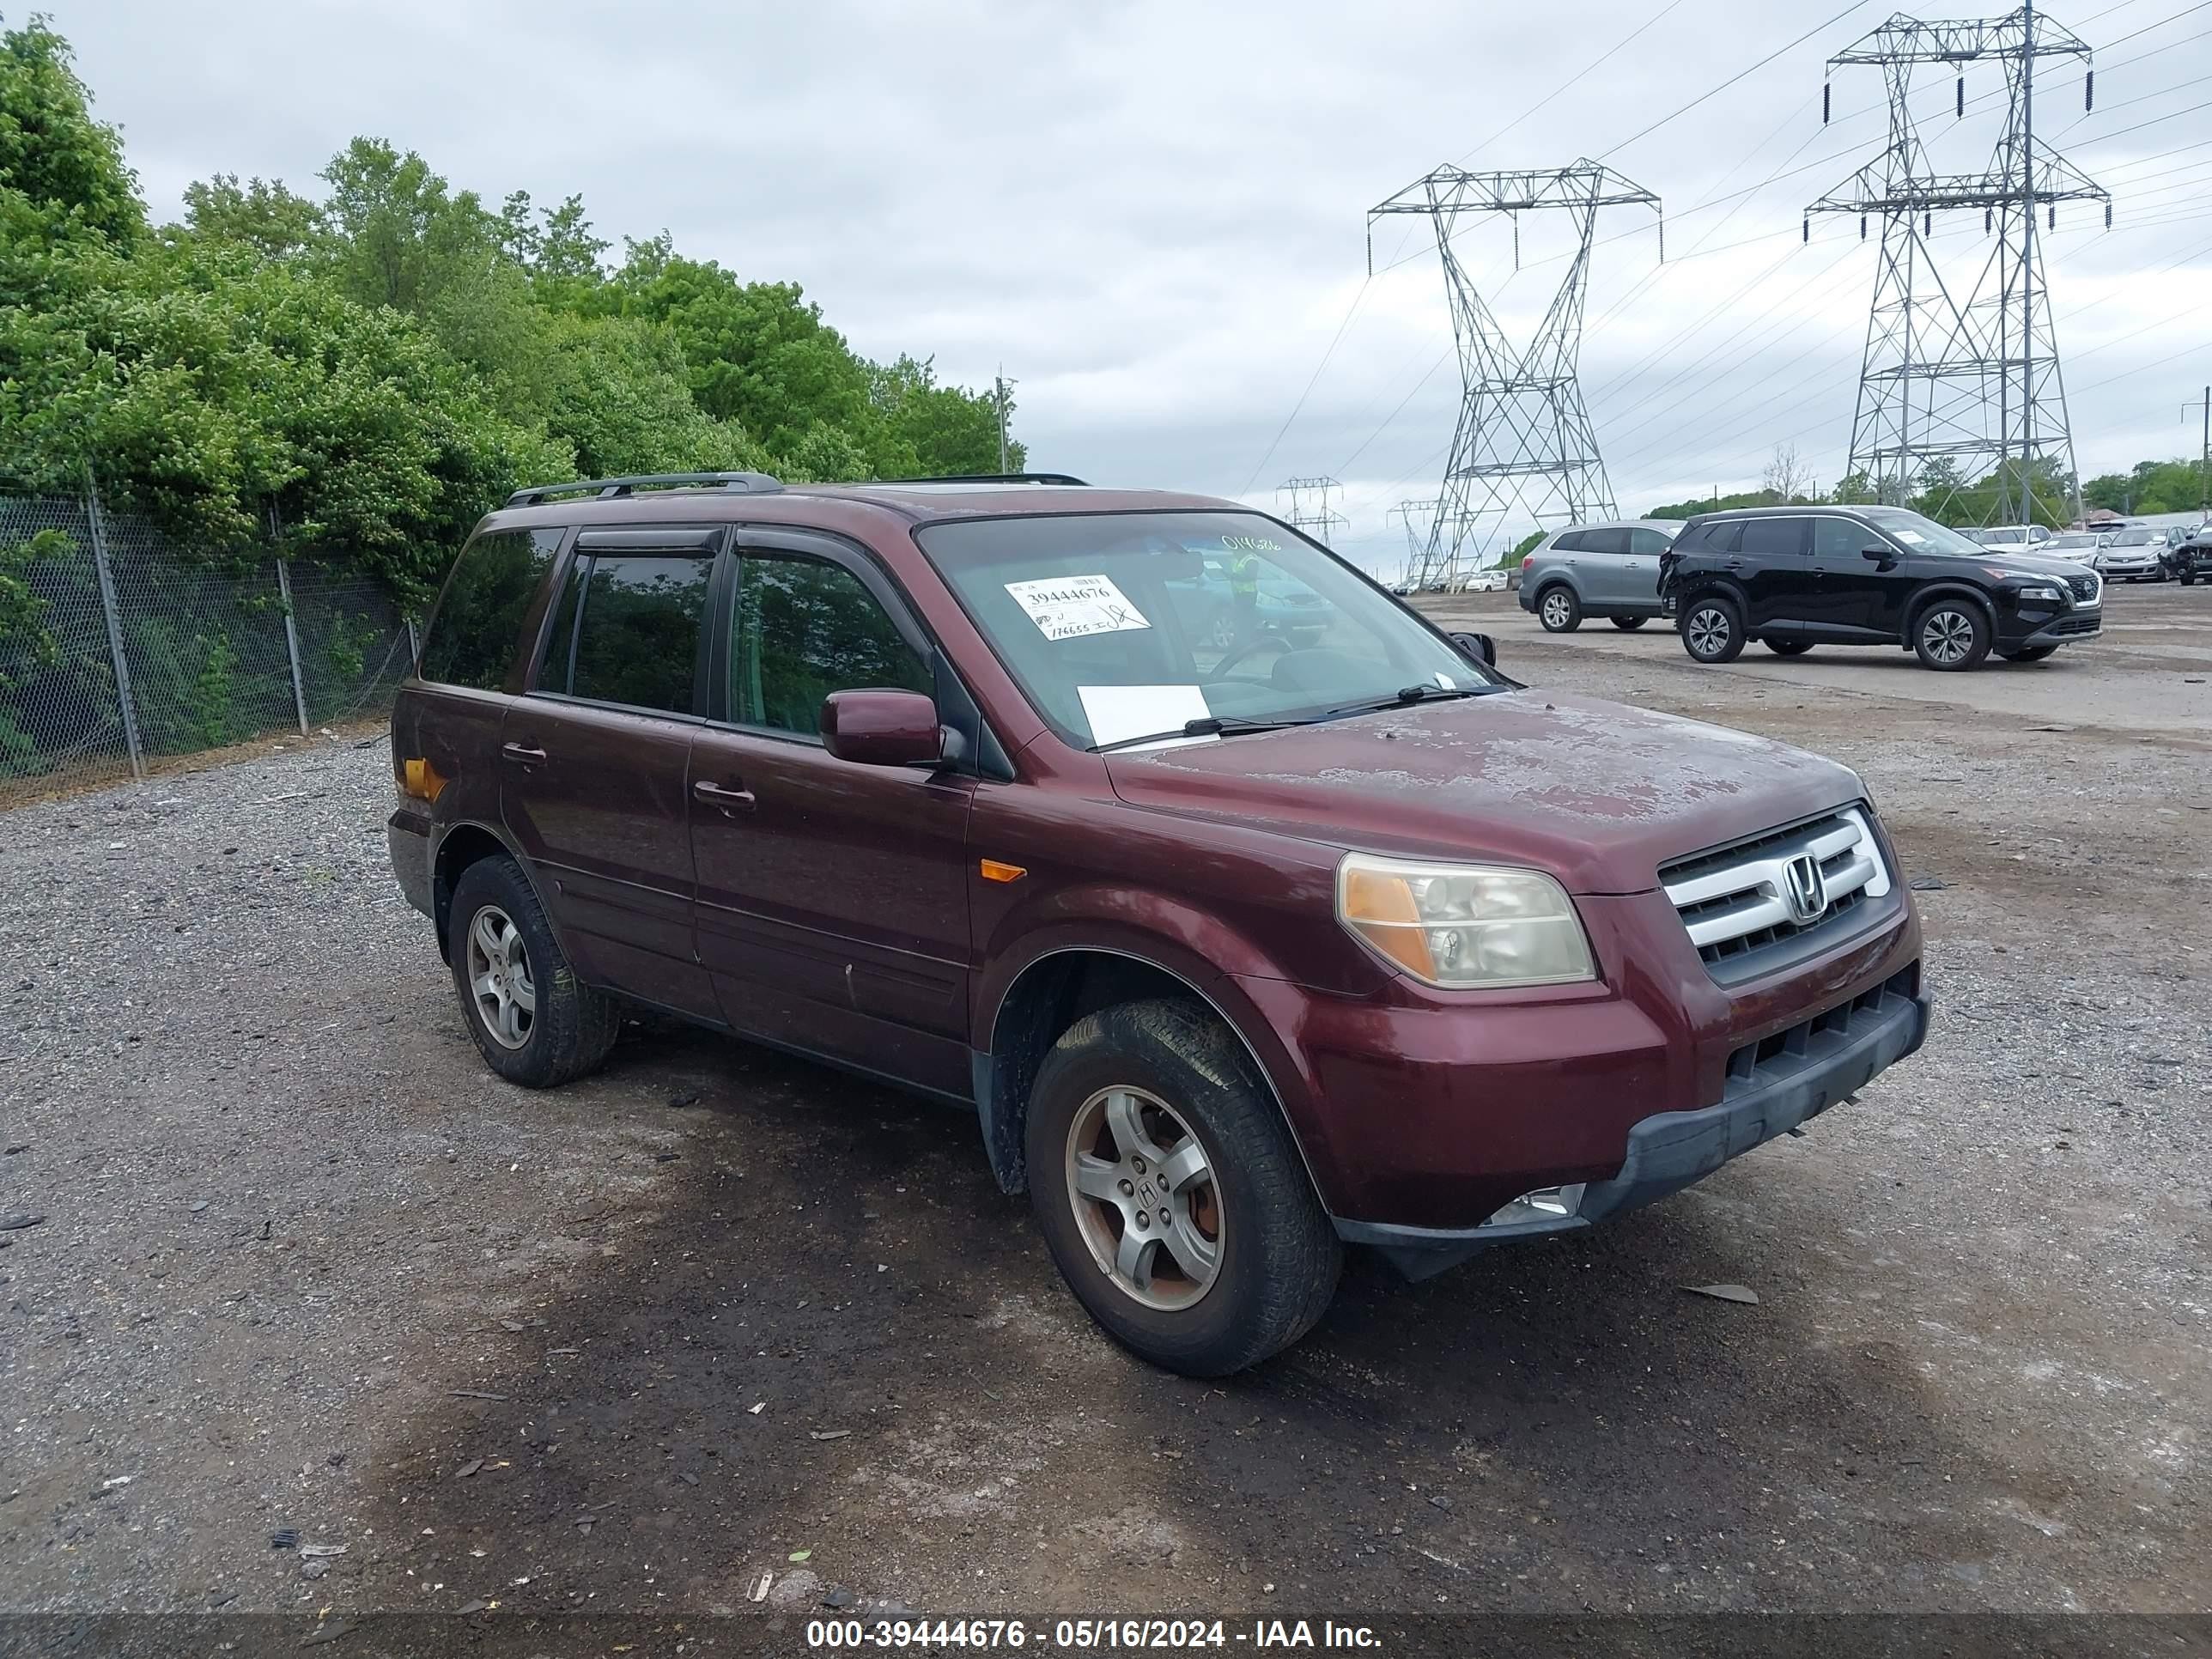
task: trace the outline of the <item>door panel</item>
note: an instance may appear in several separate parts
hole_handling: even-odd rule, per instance
[[[1802,518],[1750,519],[1743,521],[1738,549],[1723,564],[1737,573],[1749,603],[1747,631],[1753,633],[1778,620],[1795,620],[1812,600],[1812,577],[1805,548],[1808,521]]]
[[[699,883],[695,925],[697,946],[728,1024],[764,1040],[818,1053],[927,1089],[965,1097],[971,1089],[966,1025],[969,952],[965,839],[974,779],[949,771],[861,766],[830,757],[817,737],[820,700],[830,691],[872,687],[933,690],[932,653],[880,575],[856,556],[818,554],[800,547],[754,545],[738,550],[720,708],[732,718],[701,732],[692,752],[689,812]]]
[[[531,696],[517,701],[506,716],[501,744],[501,813],[511,836],[540,872],[540,890],[578,972],[585,980],[696,1017],[714,1018],[718,1005],[693,950],[690,915],[694,884],[686,787],[694,725],[678,720]]]
[[[1882,585],[1875,564],[1863,557],[1863,548],[1880,544],[1881,538],[1854,521],[1841,518],[1824,517],[1813,520],[1810,560],[1816,599],[1807,616],[1826,637],[1853,638],[1866,636],[1874,627],[1879,587]]]
[[[541,889],[578,972],[588,981],[699,1018],[716,1018],[718,1006],[690,937],[694,881],[687,797],[690,751],[698,720],[703,623],[720,531],[585,532],[570,556],[530,693],[512,705],[502,726],[500,757],[501,815],[517,844],[542,871]]]
[[[1583,547],[1577,567],[1586,606],[1595,609],[1609,608],[1630,603],[1629,574],[1626,568],[1630,538],[1626,528],[1607,527],[1583,531]]]

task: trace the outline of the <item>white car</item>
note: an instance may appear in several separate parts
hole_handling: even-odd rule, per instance
[[[2024,551],[2040,549],[2053,538],[2053,532],[2040,525],[2014,525],[1990,527],[1968,532],[1976,542],[1986,547]]]

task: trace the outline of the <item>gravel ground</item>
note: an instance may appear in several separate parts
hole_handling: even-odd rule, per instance
[[[0,1216],[44,1218],[1,1236],[0,1612],[582,1609],[629,1618],[733,1608],[738,1621],[812,1607],[830,1586],[946,1613],[2212,1609],[2205,1432],[2211,1421],[2212,744],[2159,720],[2191,665],[2195,619],[2173,589],[2117,594],[2158,648],[2089,647],[2047,665],[2094,689],[2100,723],[2061,731],[2006,708],[1997,674],[1973,684],[1978,710],[1937,701],[1936,677],[1809,686],[1764,663],[1700,672],[1665,636],[1545,636],[1496,599],[1471,602],[1521,678],[1747,726],[1838,755],[1867,777],[1922,892],[1939,1014],[1928,1050],[1814,1126],[1609,1229],[1484,1258],[1419,1287],[1356,1258],[1332,1315],[1290,1356],[1224,1385],[1152,1374],[1103,1340],[1060,1287],[1020,1203],[995,1192],[969,1119],[793,1060],[671,1027],[636,1028],[604,1075],[546,1096],[499,1084],[473,1055],[425,924],[398,900],[384,863],[389,768],[381,744],[294,744],[243,764],[1,814]],[[322,1565],[270,1545],[277,1528],[346,1551]],[[1716,1280],[1753,1286],[1755,1307],[1683,1294]]]

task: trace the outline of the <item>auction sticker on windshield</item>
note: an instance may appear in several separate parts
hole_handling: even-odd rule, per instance
[[[1049,640],[1061,640],[1109,632],[1150,629],[1149,622],[1107,574],[1101,574],[1006,583],[1005,589]]]

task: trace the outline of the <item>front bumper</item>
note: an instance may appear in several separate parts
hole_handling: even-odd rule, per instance
[[[2034,626],[2033,630],[2014,639],[2002,639],[2000,642],[2006,649],[2055,646],[2079,642],[2096,637],[2101,632],[2102,617],[2101,609],[2062,613]]]
[[[1497,1243],[1517,1238],[1575,1230],[1654,1201],[1698,1181],[1730,1160],[1802,1124],[1922,1046],[1929,1013],[1915,963],[1847,1001],[1733,1054],[1722,1099],[1709,1108],[1656,1113],[1636,1121],[1628,1132],[1626,1158],[1613,1177],[1585,1184],[1576,1212],[1464,1229],[1433,1229],[1339,1219],[1335,1228],[1346,1241],[1377,1247],[1411,1279],[1439,1273]]]

